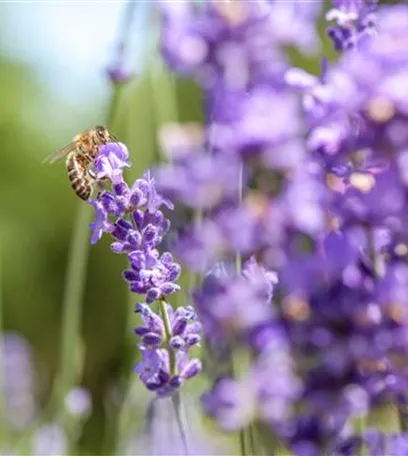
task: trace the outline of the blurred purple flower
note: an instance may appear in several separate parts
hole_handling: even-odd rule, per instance
[[[396,221],[400,219],[404,210],[405,200],[405,190],[399,179],[398,172],[394,167],[376,175],[368,172],[364,173],[352,173],[349,179],[351,182],[343,193],[337,193],[333,204],[333,208],[339,215],[339,217],[345,225],[360,224],[367,226],[386,226],[390,224],[396,228]]]
[[[56,456],[54,455],[62,456],[68,454],[68,441],[64,431],[58,424],[51,423],[49,424],[44,424],[39,427],[33,437],[32,446],[33,454],[37,456]]]
[[[276,165],[273,167],[296,167],[303,158],[303,151],[297,151],[296,155],[284,157],[280,156],[280,148],[285,147],[287,143],[293,146],[293,142],[301,133],[301,126],[296,98],[290,94],[279,91],[276,87],[259,85],[254,87],[248,92],[244,93],[234,92],[232,96],[227,94],[216,92],[214,99],[210,106],[210,122],[207,129],[207,139],[212,148],[230,155],[240,154],[245,158],[259,155],[266,165]],[[285,164],[285,159],[292,158],[293,163]],[[229,116],[225,114],[226,109],[232,112]],[[281,166],[276,166],[279,162],[283,162]],[[276,115],[277,110],[281,115]]]
[[[65,399],[65,406],[70,414],[76,417],[83,418],[87,416],[90,412],[92,407],[92,403],[91,394],[85,388],[81,387],[75,387],[69,391]]]
[[[270,12],[268,12],[268,19],[274,34],[274,37],[277,43],[282,46],[291,45],[298,47],[301,52],[308,54],[314,54],[321,50],[320,41],[316,28],[317,22],[323,6],[324,1],[320,0],[295,2],[288,2],[288,3],[270,0]]]
[[[203,395],[202,400],[206,413],[215,418],[223,429],[227,431],[233,431],[245,428],[253,422],[258,420],[275,429],[279,429],[279,425],[291,419],[293,402],[297,399],[301,391],[301,385],[293,372],[293,361],[289,354],[287,340],[280,334],[276,333],[274,337],[265,345],[246,373],[235,379],[228,377],[223,377],[217,380],[212,389]]]
[[[385,454],[400,456],[404,455],[408,453],[408,433],[404,432],[400,434],[389,434],[383,433],[373,428],[367,429],[364,435],[364,440],[369,452],[373,456],[381,456]]]
[[[25,429],[33,422],[37,415],[38,411],[38,404],[35,396],[36,388],[34,367],[31,350],[26,340],[21,336],[16,333],[8,332],[0,334],[0,369],[2,377],[2,391],[0,391],[5,400],[6,425],[10,426],[13,430],[20,431]]]
[[[203,212],[201,222],[180,231],[177,247],[181,260],[197,272],[209,271],[194,297],[209,347],[219,340],[220,352],[229,356],[220,359],[231,365],[231,355],[236,346],[251,354],[249,371],[233,378],[225,372],[203,399],[207,413],[216,418],[224,429],[241,429],[257,419],[270,425],[296,454],[357,454],[362,442],[350,427],[351,420],[369,412],[372,406],[392,397],[401,407],[408,384],[407,356],[406,261],[408,257],[406,195],[408,181],[407,86],[408,62],[406,50],[408,8],[404,5],[380,8],[374,15],[375,3],[362,0],[335,0],[325,19],[335,22],[328,32],[338,50],[347,51],[330,68],[325,60],[319,77],[291,67],[281,53],[281,43],[307,46],[317,12],[300,13],[308,5],[286,5],[282,2],[208,2],[198,6],[189,3],[162,5],[163,22],[162,49],[170,68],[196,79],[204,92],[206,156],[199,162],[209,170],[200,182],[201,167],[194,168],[185,154],[176,159],[176,168],[166,167],[162,173],[164,192]],[[215,170],[220,162],[235,164],[238,156],[242,163],[245,187],[235,194],[229,171]],[[231,263],[238,254],[245,260],[255,254],[256,262],[240,271],[221,273],[215,262]],[[305,117],[301,120],[291,88],[301,92]],[[267,285],[265,266],[277,270],[280,282]],[[277,306],[271,304],[271,292],[277,287]],[[204,194],[215,187],[220,190],[206,200]],[[293,357],[301,385],[292,372]],[[276,346],[284,359],[274,360]],[[290,413],[294,402],[299,412],[296,417]]]
[[[204,327],[204,332],[222,340],[240,338],[256,345],[258,341],[259,332],[266,333],[269,326],[273,327],[275,316],[271,302],[274,287],[278,281],[275,273],[265,270],[252,259],[245,264],[241,275],[235,277],[222,274],[216,268],[208,273],[205,278],[202,287],[195,293],[194,302],[199,313],[200,319]],[[270,329],[274,333],[274,328]]]
[[[174,3],[160,2],[159,7],[163,19],[162,30],[162,52],[169,66],[180,73],[193,75],[206,90],[223,87],[230,91],[238,91],[246,89],[255,83],[279,79],[281,72],[285,65],[284,55],[277,46],[278,42],[270,19],[273,12],[272,5],[266,0],[255,2],[245,0],[241,2],[208,2],[198,7],[189,2]]]
[[[241,165],[237,157],[229,157],[221,155],[212,156],[198,151],[195,153],[192,151],[168,165],[161,166],[155,175],[157,182],[157,186],[160,192],[172,199],[176,199],[191,207],[204,210],[213,208],[222,202],[226,199],[236,199],[238,194],[239,178]]]

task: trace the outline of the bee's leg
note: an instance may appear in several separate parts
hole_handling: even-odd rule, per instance
[[[96,174],[90,169],[88,169],[88,173],[90,177],[94,180],[98,179],[97,178]]]
[[[109,180],[109,178],[107,177],[97,178],[97,175],[90,169],[87,170],[87,171],[90,177],[94,180],[100,182],[108,182]]]
[[[81,154],[81,158],[83,162],[86,166],[88,166],[92,165],[93,160],[87,155],[83,154]]]

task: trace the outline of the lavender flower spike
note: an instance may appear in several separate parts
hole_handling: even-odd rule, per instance
[[[167,302],[168,296],[178,291],[180,287],[176,282],[180,274],[180,266],[174,261],[170,252],[159,253],[158,248],[170,227],[170,223],[161,210],[162,206],[173,209],[172,203],[157,192],[155,181],[148,172],[130,188],[123,178],[123,169],[129,166],[127,149],[122,143],[109,143],[99,148],[99,153],[92,170],[100,185],[100,190],[96,198],[89,201],[95,210],[95,220],[90,226],[92,232],[91,243],[95,244],[106,232],[114,238],[110,248],[115,253],[128,255],[129,267],[122,273],[131,291],[143,296],[142,302],[137,304],[136,312],[140,314],[143,324],[134,329],[140,340],[139,347],[143,360],[136,365],[135,370],[146,387],[161,396],[170,394],[180,387],[184,381],[197,375],[202,368],[199,359],[189,359],[188,353],[191,347],[198,344],[200,340],[201,325],[197,322],[194,311],[190,308],[178,308],[175,312]],[[160,315],[156,314],[150,306],[158,302]]]

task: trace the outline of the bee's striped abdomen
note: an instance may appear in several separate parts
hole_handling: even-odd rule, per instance
[[[67,155],[66,166],[68,173],[68,177],[72,187],[75,192],[80,198],[84,200],[88,200],[90,196],[92,189],[90,178],[89,178],[85,164],[82,162],[81,157],[74,152]]]

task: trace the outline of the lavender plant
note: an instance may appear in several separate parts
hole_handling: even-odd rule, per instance
[[[175,283],[180,273],[180,266],[174,261],[170,252],[159,253],[158,247],[170,228],[169,220],[164,215],[160,208],[165,207],[172,210],[173,204],[157,192],[154,180],[147,171],[143,178],[137,179],[131,188],[123,180],[123,169],[128,166],[128,152],[124,145],[119,143],[113,143],[100,147],[93,171],[98,180],[104,179],[111,186],[100,191],[95,199],[90,200],[90,204],[95,208],[95,220],[91,226],[93,232],[91,242],[96,243],[104,233],[109,233],[114,239],[110,247],[114,253],[126,254],[129,262],[129,268],[122,273],[131,291],[142,296],[144,301],[136,303],[135,311],[141,315],[142,325],[136,327],[135,332],[140,338],[139,348],[143,360],[136,365],[135,370],[146,387],[160,395],[168,395],[177,390],[184,381],[197,375],[202,368],[199,359],[189,359],[188,354],[191,348],[199,343],[201,327],[196,320],[195,311],[191,307],[179,308],[174,312],[168,302],[169,296],[181,288]],[[160,315],[152,311],[152,304],[158,302]]]

